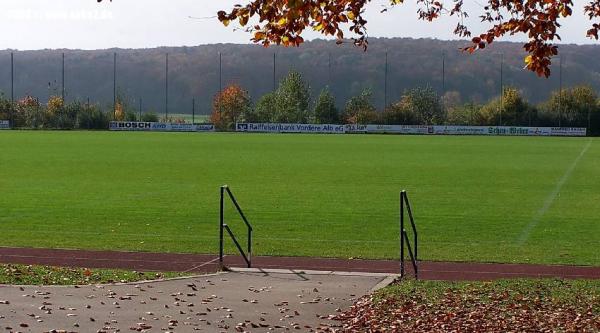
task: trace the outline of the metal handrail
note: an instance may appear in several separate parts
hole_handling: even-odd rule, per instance
[[[418,248],[418,234],[415,222],[413,216],[411,207],[410,202],[408,198],[408,194],[404,190],[404,195],[407,211],[409,216],[414,237],[415,249],[414,253],[415,255],[415,260],[418,256],[418,252],[417,254]]]
[[[225,230],[227,230],[228,234],[229,234],[240,253],[248,265],[249,268],[250,266],[250,258],[246,256],[239,243],[235,237],[233,233],[227,224],[222,225],[224,226]]]
[[[223,185],[225,186],[221,187],[225,189],[237,210],[249,230],[252,230],[252,227],[245,216],[241,208],[237,202],[237,201],[231,191],[227,185]]]
[[[405,276],[404,252],[405,244],[406,243],[414,271],[415,279],[418,279],[418,235],[407,193],[403,190],[400,194],[400,240],[401,238],[400,247],[400,271],[401,277]],[[414,247],[414,251],[410,243],[407,231],[404,226],[405,213],[404,215],[405,205],[407,210],[413,233]]]
[[[252,235],[253,229],[231,191],[227,185],[223,185],[220,189],[220,233],[219,256],[220,266],[224,268],[224,234],[223,230],[226,230],[236,246],[246,263],[248,268],[251,268],[252,245]],[[241,246],[228,225],[224,223],[224,203],[225,191],[233,203],[246,226],[248,231],[247,255],[243,250]]]

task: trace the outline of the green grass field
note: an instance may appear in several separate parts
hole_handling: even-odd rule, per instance
[[[255,228],[255,254],[273,255],[398,258],[398,195],[402,188],[409,192],[420,233],[420,255],[422,259],[495,262],[554,263],[600,265],[600,143],[598,139],[581,138],[414,136],[352,135],[296,135],[229,134],[0,131],[0,246],[17,246],[210,253],[218,253],[219,185],[229,184]],[[241,222],[228,208],[229,222],[241,237],[244,233]]]

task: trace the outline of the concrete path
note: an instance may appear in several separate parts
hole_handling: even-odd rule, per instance
[[[154,332],[282,332],[289,331],[318,332],[323,328],[337,324],[328,319],[330,315],[350,306],[356,298],[368,293],[388,277],[384,274],[343,275],[332,273],[289,271],[273,273],[252,271],[222,273],[191,278],[134,284],[72,287],[0,286],[0,327],[3,332],[127,332],[131,331]]]

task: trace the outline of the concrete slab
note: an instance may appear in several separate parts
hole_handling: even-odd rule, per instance
[[[312,274],[298,271],[290,272],[271,272],[248,271],[244,272],[230,272],[184,279],[134,284],[70,287],[0,286],[0,327],[7,332],[120,332],[134,331],[149,332],[282,332],[289,331],[318,332],[321,325],[337,325],[327,317],[349,306],[359,297],[367,293],[387,279],[386,275]]]

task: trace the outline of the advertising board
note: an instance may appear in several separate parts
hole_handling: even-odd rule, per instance
[[[211,132],[215,130],[214,125],[210,124],[187,124],[171,123],[149,122],[139,122],[120,121],[116,122],[110,122],[109,129],[112,131],[154,131],[177,132]]]
[[[345,131],[345,125],[321,124],[300,124],[278,123],[236,123],[236,131],[241,132],[252,132],[275,133],[314,133],[337,134],[343,134]]]

